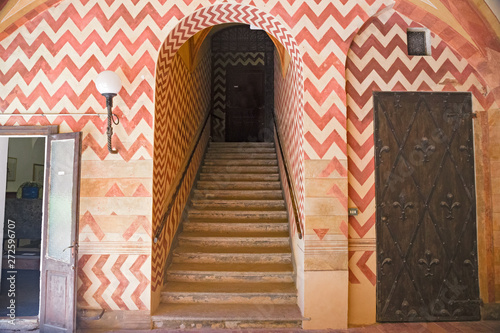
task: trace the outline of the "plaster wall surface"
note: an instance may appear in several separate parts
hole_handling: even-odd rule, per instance
[[[304,311],[315,317],[311,323],[329,320],[323,312],[308,311],[308,300],[329,283],[318,275],[342,277],[349,272],[350,288],[356,288],[354,277],[364,286],[373,285],[374,269],[373,241],[350,241],[349,237],[363,239],[360,234],[373,238],[370,212],[366,209],[358,222],[347,218],[348,195],[353,202],[351,187],[355,187],[362,202],[371,189],[364,171],[370,163],[370,157],[364,154],[352,155],[351,135],[356,136],[360,146],[370,151],[370,144],[364,144],[370,137],[366,122],[351,124],[350,111],[352,95],[346,91],[346,64],[352,40],[370,17],[395,3],[391,0],[306,1],[240,0],[234,2],[190,0],[148,1],[125,0],[109,2],[92,1],[63,1],[45,10],[36,11],[20,23],[0,34],[0,125],[59,125],[61,132],[83,131],[78,299],[80,307],[99,308],[110,310],[151,310],[151,290],[158,290],[162,272],[157,264],[166,256],[168,241],[158,257],[154,252],[151,239],[161,213],[162,193],[168,189],[170,176],[175,175],[185,146],[176,141],[167,143],[179,148],[175,154],[162,150],[174,162],[158,168],[156,157],[160,136],[154,130],[159,121],[158,96],[155,92],[159,71],[168,74],[169,67],[160,68],[158,60],[163,43],[170,34],[168,49],[176,49],[176,42],[182,44],[190,33],[222,21],[266,23],[265,29],[280,40],[301,72],[295,72],[292,82],[299,85],[296,95],[284,96],[293,102],[293,118],[281,113],[279,123],[286,130],[287,158],[292,162],[295,182],[300,194],[301,212],[305,226],[304,255]],[[458,86],[474,86],[464,76],[474,77],[466,62],[473,62],[478,69],[486,58],[465,38],[447,28],[445,22],[407,1],[396,1],[395,10],[428,26],[456,51],[447,51],[452,64],[459,63],[458,72],[440,73],[435,66],[448,65],[447,57],[438,58],[430,67],[444,79],[458,79]],[[120,125],[116,126],[113,144],[120,152],[116,155],[107,154],[105,101],[95,88],[93,80],[102,70],[113,70],[122,78],[123,88],[114,100],[114,111],[120,119]],[[494,109],[494,97],[482,88],[487,84],[476,77],[480,82],[474,95],[484,110]],[[439,86],[440,81],[422,79],[428,73],[419,76],[431,90],[458,89],[452,80]],[[348,320],[347,311],[338,308],[332,327],[346,327]],[[161,170],[166,181],[156,188],[154,184],[154,170]],[[377,58],[385,66],[392,66],[398,59],[384,56]],[[381,79],[379,88],[395,89],[393,82]],[[490,133],[496,132],[496,115],[489,118]],[[414,88],[408,80],[400,86],[406,89],[425,89],[419,83]],[[175,125],[166,118],[159,128],[163,130]],[[187,143],[191,132],[179,130],[187,136],[175,139]],[[349,319],[354,323],[371,319],[356,316]],[[366,113],[363,102],[353,112]],[[381,47],[373,37],[371,51]],[[181,21],[185,30],[175,29]],[[160,201],[154,201],[155,191]],[[357,242],[355,249],[347,247]],[[440,52],[445,49],[432,45]],[[360,91],[371,91],[364,86]],[[213,4],[211,12],[205,9]],[[359,186],[350,181],[355,178]],[[486,81],[492,83],[492,75]]]

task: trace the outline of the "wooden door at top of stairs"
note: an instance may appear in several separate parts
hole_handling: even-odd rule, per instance
[[[465,93],[374,92],[376,187],[377,289],[377,321],[385,322],[480,320],[477,251],[475,187],[471,94]]]
[[[226,96],[227,100],[226,125],[226,142],[245,142],[256,141],[259,137],[259,130],[264,127],[265,107],[265,73],[264,69],[249,69],[242,66],[234,66],[227,70],[227,88]]]

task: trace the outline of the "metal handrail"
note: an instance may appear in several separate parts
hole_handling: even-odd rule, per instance
[[[290,192],[290,196],[292,200],[292,205],[294,212],[295,221],[297,228],[299,240],[303,238],[303,232],[302,225],[300,220],[300,216],[297,205],[297,201],[295,195],[296,192],[290,176],[289,171],[288,164],[283,152],[282,145],[278,128],[275,111],[273,111],[273,118],[274,126],[276,130],[276,134],[279,147],[287,179],[289,192]]]
[[[196,141],[194,141],[195,143],[192,147],[190,152],[189,157],[184,163],[184,169],[182,175],[178,181],[174,192],[172,192],[172,186],[167,198],[171,198],[168,201],[169,203],[165,212],[163,215],[160,227],[156,232],[153,240],[155,244],[157,243],[172,209],[178,194],[180,190],[192,159],[197,148],[211,113],[207,112],[202,126],[198,128]]]

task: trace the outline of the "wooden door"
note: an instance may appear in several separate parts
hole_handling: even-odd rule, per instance
[[[265,77],[265,71],[262,69],[249,69],[242,66],[236,66],[227,71],[226,101],[226,142],[233,142],[257,141],[259,137],[259,130],[264,127],[265,107],[265,93],[264,89]]]
[[[45,202],[42,241],[41,272],[40,325],[40,332],[72,332],[76,330],[76,286],[77,238],[79,210],[79,194],[81,133],[49,135],[47,143],[47,161],[45,191]]]
[[[376,201],[377,271],[377,321],[385,322],[480,320],[478,278],[474,162],[471,97],[469,93],[423,93],[375,92],[374,97],[375,123]]]

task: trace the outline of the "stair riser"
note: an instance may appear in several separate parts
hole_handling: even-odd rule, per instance
[[[194,223],[222,223],[224,224],[229,223],[240,224],[244,223],[253,224],[263,223],[268,224],[284,224],[288,222],[285,218],[268,217],[256,216],[250,216],[246,215],[246,217],[241,217],[237,218],[237,217],[232,218],[226,217],[227,218],[209,217],[204,217],[190,216],[187,223],[193,222]]]
[[[179,293],[161,292],[161,302],[170,303],[204,303],[227,304],[296,304],[297,300],[297,296],[292,294],[274,294],[268,293],[264,294],[244,294],[216,293]]]
[[[194,253],[192,254],[184,253],[182,254],[174,254],[173,259],[174,263],[233,263],[253,263],[257,264],[266,263],[276,263],[289,264],[292,262],[290,253],[278,254],[264,254],[260,253],[254,254],[240,254],[228,253],[230,254]]]
[[[286,222],[287,220],[286,212],[282,211],[269,211],[264,213],[259,211],[246,211],[243,213],[240,211],[235,211],[227,210],[229,211],[195,210],[197,211],[192,210],[188,213],[188,217],[190,221],[201,220],[206,220],[224,222],[224,220],[229,220],[233,221],[242,220],[242,222],[249,220],[259,222],[271,221],[276,222]]]
[[[267,220],[287,222],[287,215],[286,211],[268,211],[264,212],[260,211],[236,211],[230,210],[226,211],[210,210],[190,210],[188,213],[188,217],[190,221],[195,220],[220,220],[221,222],[224,220],[237,220],[241,219],[246,220],[257,220],[262,222]]]
[[[278,164],[279,163],[275,160],[261,160],[251,159],[231,160],[208,159],[204,159],[204,165],[207,166],[277,166]]]
[[[207,173],[203,174],[203,172],[200,176],[200,180],[203,181],[227,182],[232,181],[236,182],[241,181],[253,181],[260,182],[275,181],[279,181],[279,174],[234,174],[220,173],[222,174]]]
[[[300,329],[302,325],[302,321],[270,321],[248,320],[229,321],[221,320],[181,320],[177,321],[171,320],[159,320],[153,319],[153,325],[155,329],[198,329],[196,330],[205,329],[248,329],[253,328],[260,329],[258,328],[269,329],[273,328],[286,329],[296,328]]]
[[[242,232],[246,231],[251,232],[267,232],[265,231],[278,232],[282,231],[284,232],[288,231],[288,224],[284,223],[214,223],[203,223],[189,222],[184,224],[184,231],[204,231],[209,232],[213,231],[236,232]]]
[[[244,154],[251,153],[276,153],[276,152],[275,148],[255,147],[256,148],[252,147],[251,148],[247,147],[209,147],[207,153],[211,154],[230,153],[246,153]]]
[[[267,231],[278,232],[284,232],[288,231],[288,224],[284,223],[217,223],[205,223],[187,222],[189,223],[184,223],[183,228],[184,231],[191,231],[195,232],[200,231],[210,232],[213,231],[236,232],[242,232],[246,231],[251,232],[263,232]]]
[[[270,148],[274,147],[274,143],[272,142],[210,142],[209,147],[221,147],[225,148],[226,147],[243,147],[252,148],[250,147]]]
[[[269,182],[265,183],[261,182],[213,182],[199,181],[197,188],[201,190],[280,190],[281,188],[279,182]]]
[[[263,246],[272,247],[276,247],[289,246],[289,242],[288,238],[261,239],[249,238],[224,238],[220,237],[216,238],[183,238],[179,237],[179,241],[180,245],[193,246],[234,246],[257,247]]]
[[[226,160],[230,159],[231,160],[236,159],[247,160],[245,159],[267,160],[276,160],[277,158],[276,154],[274,153],[241,153],[213,154],[207,153],[205,157],[205,159],[213,160],[215,159],[222,160]]]
[[[208,173],[231,174],[239,174],[243,173],[258,174],[275,174],[279,172],[278,167],[270,166],[272,167],[262,166],[221,166],[223,167],[215,166],[202,166],[202,173]]]
[[[184,282],[213,282],[236,283],[286,283],[290,283],[294,282],[292,273],[284,274],[278,274],[266,273],[250,275],[251,274],[243,275],[244,274],[236,275],[234,271],[230,273],[235,275],[210,272],[197,272],[193,273],[189,272],[173,272],[171,271],[167,273],[167,281]]]
[[[215,201],[197,200],[192,201],[192,208],[199,210],[240,210],[247,211],[245,210],[268,211],[285,211],[286,207],[284,201],[278,201],[274,202],[270,201],[251,201],[247,200],[235,201]]]
[[[283,196],[281,190],[267,191],[231,191],[209,190],[195,190],[194,195],[194,199],[229,200],[278,200],[283,199]]]

